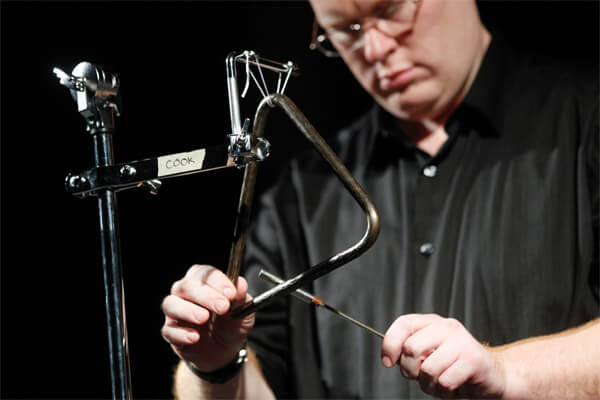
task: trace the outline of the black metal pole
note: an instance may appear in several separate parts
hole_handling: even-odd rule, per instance
[[[109,353],[111,371],[112,393],[113,400],[128,400],[132,398],[128,347],[124,297],[124,289],[121,265],[116,195],[113,190],[107,189],[99,193],[98,200],[99,217],[101,236],[101,245],[104,281]],[[112,140],[112,131],[102,129],[92,133],[93,137],[96,166],[105,166],[114,164]]]

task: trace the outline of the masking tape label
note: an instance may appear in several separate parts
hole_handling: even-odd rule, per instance
[[[201,149],[194,151],[174,154],[158,157],[158,177],[169,175],[177,174],[185,172],[197,170],[202,168],[206,153],[206,149]]]

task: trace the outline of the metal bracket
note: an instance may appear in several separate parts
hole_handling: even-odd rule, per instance
[[[118,92],[120,84],[117,75],[106,73],[102,67],[86,62],[81,62],[75,67],[70,75],[58,68],[53,69],[54,74],[59,78],[60,84],[70,89],[71,94],[78,106],[78,110],[85,120],[87,125],[87,131],[93,134],[98,130],[108,131],[114,129],[114,115],[120,116],[121,101]]]
[[[244,167],[248,162],[257,161],[262,161],[267,158],[270,154],[271,145],[265,138],[257,138],[247,131],[250,123],[250,119],[246,118],[240,132],[228,135],[230,142],[227,150],[238,168]]]
[[[82,198],[92,195],[97,195],[100,191],[108,189],[119,191],[139,187],[148,187],[151,193],[156,194],[161,184],[160,180],[218,169],[231,167],[236,165],[229,153],[226,145],[222,145],[183,153],[173,154],[130,162],[96,167],[74,174],[70,174],[66,177],[65,186],[67,192]]]

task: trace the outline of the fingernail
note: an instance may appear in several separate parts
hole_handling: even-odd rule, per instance
[[[228,302],[222,299],[219,299],[215,301],[215,309],[218,311],[216,312],[222,313],[226,312],[228,308]]]
[[[235,290],[229,287],[226,287],[223,292],[225,296],[229,299],[233,299],[236,293]]]
[[[390,358],[386,356],[385,356],[383,357],[382,358],[382,362],[385,367],[390,368],[393,366],[392,362]]]
[[[197,323],[199,324],[203,324],[206,321],[207,317],[206,312],[199,312],[195,314],[195,318]]]
[[[189,332],[187,333],[187,337],[190,341],[194,342],[198,339],[197,335],[198,334],[193,332]]]

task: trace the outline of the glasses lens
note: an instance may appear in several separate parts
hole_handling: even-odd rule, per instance
[[[317,20],[315,18],[313,25],[312,39],[309,47],[312,50],[318,50],[323,54],[328,57],[339,57],[339,54],[331,42],[328,37],[323,31],[318,24]]]
[[[319,50],[324,54],[329,57],[339,57],[339,54],[337,50],[333,45],[326,34],[322,34],[318,35],[317,40]]]
[[[391,21],[404,22],[410,22],[414,18],[415,12],[417,8],[419,0],[397,0],[395,1],[389,1],[387,8],[382,9],[383,13],[380,17]]]

